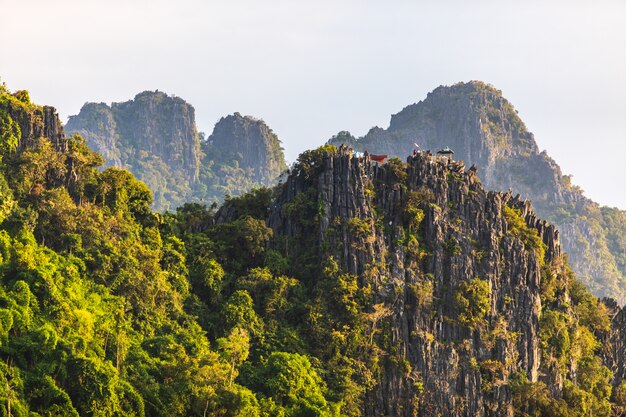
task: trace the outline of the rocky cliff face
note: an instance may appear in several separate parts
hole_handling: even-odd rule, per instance
[[[25,90],[21,90],[11,95],[5,94],[0,101],[0,118],[1,126],[5,133],[14,132],[16,141],[16,149],[32,148],[40,138],[45,137],[49,139],[55,149],[59,151],[66,151],[68,147],[63,126],[54,107],[48,106],[38,106],[31,103],[28,94]],[[0,93],[5,91],[3,85]]]
[[[122,147],[135,152],[142,152],[159,157],[170,169],[184,171],[192,183],[197,179],[200,160],[199,155],[199,140],[195,123],[195,111],[193,107],[180,98],[160,92],[144,92],[137,95],[134,100],[121,103],[113,103],[112,110],[116,116],[118,129]]]
[[[626,308],[620,308],[613,300],[604,300],[609,308],[610,313],[612,317],[612,325],[611,330],[604,341],[605,350],[604,351],[604,361],[613,373],[616,381],[626,381]]]
[[[192,181],[197,179],[199,164],[199,143],[195,123],[194,108],[182,99],[159,92],[146,91],[137,95],[134,99],[121,103],[113,103],[110,107],[103,103],[86,103],[78,115],[70,117],[66,128],[68,132],[77,132],[87,139],[88,145],[103,154],[108,164],[117,166],[132,165],[135,159],[144,152],[159,158],[175,171],[181,171]]]
[[[370,394],[365,406],[365,415],[411,416],[419,410],[421,415],[480,415],[486,409],[488,415],[511,415],[511,394],[506,385],[509,375],[521,370],[533,381],[537,381],[541,364],[538,333],[541,304],[539,293],[541,259],[519,239],[510,235],[502,210],[508,205],[519,208],[527,224],[536,231],[547,246],[547,260],[551,260],[561,255],[557,229],[537,219],[529,205],[512,198],[510,194],[485,192],[474,172],[465,172],[461,163],[449,165],[443,159],[421,155],[410,160],[406,170],[373,164],[367,160],[347,156],[325,157],[317,183],[319,206],[319,238],[328,249],[321,256],[336,256],[344,271],[358,276],[361,285],[372,286],[377,302],[389,303],[392,315],[386,332],[389,338],[387,347],[397,359],[384,373],[377,387]],[[474,278],[478,278],[489,285],[487,324],[483,327],[471,328],[458,321],[459,314],[455,304],[455,291]],[[271,213],[269,223],[277,234],[292,237],[297,246],[300,221],[291,219],[278,209]],[[288,181],[276,207],[284,207],[309,187],[302,175]],[[411,214],[423,220],[416,226],[405,209],[409,199],[420,201],[418,212]],[[351,225],[362,221],[373,233],[367,236],[351,233]],[[494,364],[497,369],[488,387],[481,369],[484,364]]]
[[[608,236],[612,231],[599,206],[584,196],[581,190],[570,183],[570,178],[562,174],[559,166],[544,152],[539,152],[533,136],[526,128],[511,104],[504,98],[499,90],[480,82],[469,82],[435,89],[423,101],[406,107],[400,113],[393,115],[388,129],[374,128],[365,136],[357,139],[343,131],[329,142],[338,145],[343,142],[357,150],[368,150],[373,153],[385,153],[402,157],[411,153],[415,142],[424,149],[438,150],[449,145],[455,152],[455,158],[463,160],[469,165],[475,164],[479,168],[486,187],[492,190],[510,190],[532,200],[538,214],[556,224],[560,230],[564,249],[569,255],[570,262],[579,277],[599,296],[615,297],[622,303],[626,302],[626,269],[622,268],[625,247],[623,242],[612,241]],[[626,219],[626,212],[617,212],[617,218]],[[620,229],[622,236],[626,230]]]
[[[195,124],[194,108],[180,98],[168,95],[162,92],[151,92],[147,91],[136,95],[134,99],[121,103],[114,103],[110,106],[104,103],[85,103],[78,115],[70,117],[66,127],[68,133],[78,133],[86,139],[89,146],[103,155],[106,165],[127,168],[151,188],[154,194],[154,205],[157,210],[173,209],[190,198],[194,185],[198,179],[200,163],[200,143]]]
[[[616,387],[623,377],[623,327],[617,317],[612,332],[607,332],[608,318],[600,326],[585,318],[584,309],[603,311],[607,308],[596,299],[578,294],[563,257],[558,229],[537,217],[529,203],[507,193],[485,191],[474,169],[466,171],[463,163],[422,153],[403,162],[393,159],[383,166],[328,147],[326,153],[312,153],[298,162],[267,213],[267,224],[273,229],[275,245],[299,265],[310,263],[323,266],[328,258],[336,260],[342,272],[355,277],[359,287],[372,294],[365,316],[372,320],[370,337],[377,342],[370,355],[383,358],[381,369],[370,368],[376,382],[366,394],[362,406],[363,416],[416,416],[512,416],[522,411],[545,412],[554,407],[565,409],[575,387],[582,386],[585,372],[610,378],[604,369],[582,370],[586,361],[594,361],[595,350],[582,347],[580,334],[594,334],[605,342],[610,352],[604,362],[614,370]],[[300,268],[294,275],[304,282],[316,282],[325,272]],[[239,215],[228,204],[218,213],[217,222],[229,221]],[[560,339],[567,333],[567,347]]]
[[[86,103],[78,115],[70,117],[66,130],[71,133],[75,132],[86,138],[89,145],[103,155],[108,165],[126,168],[147,184],[154,192],[154,207],[158,210],[172,210],[187,202],[197,202],[210,203],[221,200],[225,195],[238,195],[257,185],[271,185],[286,166],[279,139],[263,121],[235,114],[222,119],[217,123],[213,134],[208,141],[201,140],[196,128],[194,108],[182,99],[159,92],[146,91],[137,95],[133,100],[109,106],[103,103]]]
[[[41,137],[48,137],[56,150],[63,151],[67,150],[67,142],[65,138],[64,130],[55,108],[50,106],[43,106],[42,109],[37,109],[27,118],[22,119],[17,121],[20,125],[22,136],[19,147],[31,147],[35,140]]]
[[[245,170],[250,170],[252,174],[251,179],[256,183],[264,185],[271,185],[280,174],[287,168],[280,142],[275,134],[264,121],[248,116],[243,116],[237,112],[221,119],[215,126],[213,131],[207,142],[207,156],[212,160],[230,160],[237,161],[238,166]]]

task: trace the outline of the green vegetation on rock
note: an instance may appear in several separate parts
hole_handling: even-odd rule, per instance
[[[469,281],[462,283],[457,290],[454,297],[457,308],[459,312],[458,317],[459,322],[470,327],[475,327],[481,325],[486,317],[490,310],[490,290],[488,282],[478,278],[474,278]]]
[[[435,88],[424,100],[406,107],[392,117],[388,129],[374,127],[364,137],[356,138],[344,131],[332,137],[328,143],[338,146],[343,142],[356,150],[405,158],[411,154],[416,143],[424,150],[436,151],[448,145],[455,151],[454,158],[465,162],[466,166],[475,165],[486,188],[497,191],[509,189],[531,200],[538,215],[558,226],[564,249],[569,255],[569,260],[579,279],[598,296],[616,298],[622,305],[626,300],[626,240],[626,211],[613,208],[603,207],[584,196],[583,191],[571,183],[571,176],[563,175],[559,166],[545,151],[541,153],[532,134],[527,128],[510,102],[494,87],[479,80]]]

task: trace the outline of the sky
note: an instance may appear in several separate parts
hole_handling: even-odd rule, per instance
[[[546,150],[587,194],[599,203],[626,209],[625,163],[626,139],[626,0],[509,1],[415,1],[393,0],[382,1],[178,0],[0,0],[0,78],[11,90],[28,89],[34,102],[56,106],[64,122],[87,102],[124,102],[143,90],[160,90],[183,98],[195,107],[198,129],[209,134],[220,117],[237,112],[264,119],[282,141],[289,161],[293,161],[301,151],[318,146],[342,129],[361,137],[373,126],[388,127],[390,115],[425,98],[427,93],[440,85],[449,85],[460,81],[481,80],[496,86],[513,103],[542,150]]]

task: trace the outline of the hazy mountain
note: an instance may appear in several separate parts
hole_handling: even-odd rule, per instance
[[[226,195],[237,195],[250,189],[254,186],[271,185],[286,166],[279,139],[263,121],[236,114],[221,120],[216,126],[213,135],[206,142],[196,129],[194,108],[180,98],[163,93],[145,91],[126,102],[109,105],[102,103],[85,103],[78,115],[70,117],[65,129],[70,133],[78,133],[87,140],[88,145],[103,155],[107,165],[127,168],[147,184],[154,192],[154,208],[160,211],[168,209],[172,210],[186,202],[197,201],[209,204],[222,199]]]

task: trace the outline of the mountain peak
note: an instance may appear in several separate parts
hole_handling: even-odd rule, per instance
[[[392,136],[414,136],[416,142],[434,148],[446,144],[457,149],[468,157],[467,162],[474,164],[483,164],[491,162],[498,158],[518,154],[537,154],[539,151],[533,136],[528,130],[511,103],[502,96],[502,92],[491,85],[478,81],[472,81],[465,83],[458,83],[451,86],[441,86],[432,91],[424,100],[406,107],[400,112],[392,116],[388,132]],[[409,152],[414,144],[410,143],[403,153]],[[473,138],[475,142],[469,142],[468,138]]]
[[[388,129],[372,128],[363,138],[350,138],[339,133],[328,142],[334,144],[346,143],[357,150],[403,157],[411,153],[417,143],[422,149],[438,150],[446,146],[453,148],[455,157],[479,168],[486,188],[493,190],[511,190],[532,201],[538,213],[558,226],[562,233],[563,246],[570,256],[570,261],[577,275],[599,296],[610,296],[618,298],[620,302],[626,301],[626,262],[622,261],[624,248],[618,240],[610,237],[613,233],[609,227],[612,220],[603,216],[597,204],[587,199],[579,188],[571,184],[569,177],[563,175],[557,163],[544,152],[540,152],[533,135],[526,127],[514,107],[497,88],[481,81],[469,81],[436,88],[423,100],[406,107],[392,117]],[[589,242],[590,248],[586,249],[579,245],[581,241]]]
[[[250,116],[242,116],[238,111],[233,114],[223,117],[217,122],[211,135],[207,141],[210,147],[210,153],[221,154],[222,159],[231,159],[236,161],[240,168],[253,170],[253,181],[261,184],[268,185],[287,167],[284,158],[281,142],[269,126],[261,119]]]
[[[164,101],[181,105],[189,105],[185,100],[173,94],[169,94],[165,92],[161,91],[157,89],[153,91],[149,90],[146,90],[135,95],[134,99],[129,101],[136,102],[144,102],[146,103],[151,102],[156,103],[160,103]],[[112,103],[112,106],[122,105],[128,102],[123,102],[121,103]]]

